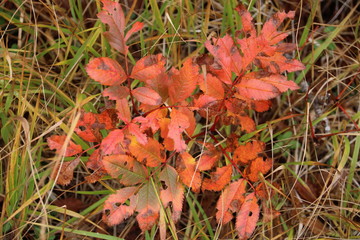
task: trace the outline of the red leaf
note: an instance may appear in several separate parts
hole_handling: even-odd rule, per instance
[[[87,64],[86,69],[87,72],[90,77],[103,85],[107,85],[109,86],[114,85],[118,85],[124,82],[127,78],[126,74],[120,64],[114,60],[106,57],[99,57],[101,58],[96,58],[92,60]]]
[[[125,37],[124,41],[125,39],[125,43],[131,36],[131,35],[139,31],[144,27],[144,23],[140,22],[135,22],[129,31],[126,33]]]
[[[62,185],[66,185],[70,183],[73,178],[73,173],[75,168],[76,168],[80,161],[80,158],[75,158],[74,160],[66,162],[64,162],[60,165],[59,165],[57,169],[53,170],[58,174],[57,180],[56,178],[56,183]],[[55,177],[56,177],[56,174],[51,175]]]
[[[104,167],[102,162],[101,161],[102,155],[101,157],[100,150],[101,149],[96,149],[89,157],[88,161],[86,162],[86,166],[91,169],[95,171],[102,169]]]
[[[246,239],[250,237],[255,229],[257,221],[258,221],[259,217],[260,210],[255,195],[255,193],[252,193],[247,196],[246,197],[243,204],[242,205],[240,210],[237,215],[236,224],[236,229],[238,233],[240,239]]]
[[[195,107],[201,108],[205,108],[209,107],[213,105],[217,102],[215,98],[210,96],[205,95],[201,95],[198,99],[195,99],[194,104]]]
[[[115,100],[117,101],[125,98],[129,96],[129,90],[127,87],[116,85],[112,86],[111,86],[105,89],[102,94],[106,97],[109,97],[110,100]]]
[[[172,208],[173,212],[172,217],[175,222],[179,220],[181,215],[183,202],[184,198],[184,189],[183,185],[179,182],[178,175],[178,174],[174,168],[169,165],[166,165],[162,171],[159,176],[161,181],[165,181],[166,189],[161,190],[160,196],[164,207],[168,206],[171,201],[172,203]]]
[[[141,144],[146,144],[148,141],[147,135],[144,133],[142,131],[138,125],[133,123],[130,123],[127,125],[129,133],[130,134],[136,137],[137,141]]]
[[[111,226],[119,224],[127,218],[131,216],[134,212],[136,204],[136,199],[135,195],[134,195],[138,188],[136,187],[126,187],[119,190],[114,194],[110,195],[108,199],[105,201],[103,211],[104,212],[103,219],[107,224]],[[126,205],[125,203],[130,197],[130,205]]]
[[[252,75],[246,77],[244,76],[240,83],[235,86],[238,90],[240,95],[247,98],[257,100],[265,100],[273,98],[279,95],[280,93],[278,89],[274,86],[273,85],[266,82],[264,82],[254,76],[254,73],[250,73],[247,75],[251,74]]]
[[[205,178],[202,184],[202,190],[219,191],[223,189],[229,182],[231,178],[232,170],[232,166],[230,163],[229,165],[222,167],[217,168],[216,171],[217,172],[213,172],[210,174],[211,178]]]
[[[201,183],[201,178],[200,173],[196,168],[196,164],[195,160],[189,153],[185,152],[184,151],[181,155],[180,161],[179,161],[177,169],[180,178],[183,183],[190,188],[191,187],[194,192],[198,192],[200,191]]]
[[[199,67],[192,58],[188,58],[184,63],[182,68],[180,70],[172,69],[170,73],[169,94],[170,99],[172,104],[175,104],[183,101],[191,95],[195,89],[197,85],[198,80],[202,78],[202,76],[199,72]]]
[[[126,147],[125,149],[124,142],[124,135],[123,130],[119,129],[118,129],[111,131],[103,140],[100,146],[101,154],[103,155],[120,154],[124,154]]]
[[[230,35],[227,34],[223,37],[217,39],[213,38],[212,41],[214,45],[212,45],[210,41],[205,41],[205,46],[210,53],[215,57],[215,61],[219,63],[225,71],[230,80],[233,72],[240,75],[244,67],[243,68],[242,58],[239,51],[235,45],[233,40]]]
[[[127,129],[130,135],[133,135],[140,144],[147,144],[148,140],[148,138],[144,132],[143,134],[143,130],[141,130],[139,125],[136,124],[131,122],[127,125]]]
[[[86,167],[95,171],[90,175],[85,177],[88,182],[93,183],[97,181],[103,177],[105,175],[107,175],[107,173],[102,162],[102,156],[100,153],[100,149],[96,149],[90,156],[87,162],[86,163]]]
[[[280,52],[276,52],[273,56],[267,57],[269,56],[257,56],[256,59],[258,60],[257,64],[260,68],[265,69],[270,72],[273,73],[281,73],[285,71],[292,72],[301,70],[305,69],[305,67],[302,63],[297,60],[292,59],[288,59]]]
[[[135,65],[132,70],[131,77],[132,78],[137,79],[143,82],[147,83],[151,82],[151,80],[156,78],[159,75],[164,72],[165,72],[165,68],[164,66],[166,62],[166,59],[160,54],[156,55],[151,55],[144,57],[137,61]]]
[[[246,183],[244,179],[240,179],[236,181],[231,183],[230,185],[225,188],[220,197],[217,203],[216,208],[217,209],[216,218],[219,223],[225,224],[229,222],[233,217],[233,215],[232,214],[239,211],[242,203],[244,202],[245,196],[244,198]]]
[[[159,166],[161,163],[165,161],[163,150],[163,147],[159,142],[152,138],[149,138],[147,143],[146,144],[142,144],[137,141],[134,137],[131,140],[131,144],[129,145],[129,149],[131,153],[131,154],[135,156],[137,161],[141,162],[139,163],[144,163],[146,166],[153,167]]]
[[[236,9],[241,17],[242,28],[241,31],[242,31],[246,34],[250,34],[250,36],[256,36],[256,31],[252,22],[253,19],[250,13],[246,10],[245,6],[240,4],[240,5],[236,7]]]
[[[175,109],[174,108],[170,114],[171,120],[171,121],[168,127],[169,131],[167,137],[168,137],[174,140],[174,147],[177,152],[181,152],[185,150],[186,146],[185,142],[182,138],[182,134],[185,130],[187,128],[191,125],[190,124],[186,115]]]
[[[275,45],[288,36],[288,34],[280,32],[276,30],[284,20],[286,17],[293,18],[294,16],[294,12],[289,12],[288,14],[281,12],[276,14],[266,22],[259,36],[256,36],[254,27],[251,22],[252,18],[249,13],[243,8],[239,10],[239,12],[242,18],[243,28],[244,34],[249,33],[250,37],[239,39],[237,41],[243,54],[243,69],[247,68],[252,63],[256,63],[259,67],[267,69],[274,73],[280,73],[286,70],[290,72],[304,69],[304,65],[296,60],[287,60],[282,54],[287,51],[291,51],[291,45],[285,45],[283,44]]]
[[[148,182],[142,186],[138,193],[138,203],[136,207],[136,211],[140,213],[138,215],[136,218],[142,231],[150,230],[151,228],[156,222],[159,216],[160,204],[160,203],[157,196],[158,196],[158,189],[155,189],[153,184],[150,182]]]
[[[132,27],[128,32],[124,38],[125,24],[125,19],[123,11],[121,6],[119,3],[108,0],[102,0],[103,5],[104,3],[103,10],[97,16],[103,23],[109,25],[109,31],[105,32],[104,34],[111,46],[117,50],[122,54],[127,55],[128,50],[128,46],[126,46],[126,42],[132,34],[142,29],[143,25],[142,23],[135,23]]]
[[[67,136],[62,136],[54,135],[47,138],[47,142],[50,149],[52,150],[56,150],[56,154],[60,154],[61,156],[68,157],[78,154],[82,152],[82,148],[81,146],[76,144],[70,140],[69,139],[68,147],[64,146],[65,142]]]
[[[134,96],[139,102],[150,105],[159,105],[162,103],[162,99],[160,95],[155,91],[149,88],[145,87],[139,87],[135,89],[132,92]]]
[[[279,12],[277,13],[265,23],[263,28],[261,32],[261,36],[268,41],[270,45],[276,44],[277,43],[281,41],[289,35],[286,33],[282,33],[277,31],[277,29],[285,19],[286,18],[294,18],[295,13],[294,11],[290,11],[286,14],[285,12]]]
[[[236,85],[240,95],[250,99],[261,100],[265,100],[276,97],[281,93],[287,91],[288,89],[295,90],[299,88],[295,83],[291,81],[287,81],[286,77],[278,74],[271,74],[269,75],[263,72],[252,72],[245,75],[242,79],[240,83]]]

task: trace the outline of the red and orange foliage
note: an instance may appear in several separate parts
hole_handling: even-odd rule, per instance
[[[265,194],[256,194],[253,184],[257,185],[260,174],[265,175],[271,170],[273,161],[264,155],[265,144],[254,137],[251,141],[239,144],[240,134],[255,131],[256,125],[247,113],[252,110],[259,112],[267,111],[272,104],[269,100],[288,90],[295,90],[299,87],[283,75],[284,71],[291,72],[304,69],[303,64],[296,60],[285,58],[284,53],[295,50],[295,45],[280,42],[289,35],[276,30],[285,19],[294,17],[294,12],[279,12],[267,21],[260,32],[256,32],[251,14],[241,6],[237,8],[242,21],[242,29],[237,32],[237,36],[227,35],[204,42],[209,53],[197,58],[187,58],[179,69],[173,67],[168,71],[165,66],[167,59],[160,54],[147,56],[137,61],[130,73],[127,63],[125,69],[117,61],[106,57],[96,58],[90,61],[86,68],[88,75],[96,81],[107,87],[102,94],[115,102],[115,109],[108,109],[98,114],[83,112],[75,130],[84,141],[97,143],[97,148],[91,155],[86,165],[95,172],[87,180],[94,182],[106,174],[119,181],[124,186],[108,198],[104,206],[104,221],[110,225],[117,225],[136,212],[139,225],[143,231],[148,230],[158,221],[160,208],[170,208],[174,222],[180,219],[183,205],[185,186],[195,192],[206,191],[222,191],[216,207],[217,211],[216,218],[219,223],[226,224],[236,215],[236,228],[241,239],[250,237],[254,230],[259,217],[260,210],[257,197]],[[101,21],[109,26],[109,30],[105,34],[111,46],[124,56],[127,62],[128,47],[126,42],[133,33],[143,28],[143,23],[135,23],[125,35],[125,19],[120,4],[107,0],[102,0],[104,10],[97,15]],[[68,140],[63,136],[53,136],[48,139],[49,147],[58,153],[68,157],[82,153],[81,147]],[[222,125],[231,125],[233,132],[226,142],[220,143]],[[61,174],[67,175],[67,180],[58,181],[59,184],[67,184],[69,174],[74,168],[74,162],[63,164]],[[207,122],[206,131],[195,132],[196,126],[202,122]],[[135,79],[140,82],[137,86],[130,88]]]

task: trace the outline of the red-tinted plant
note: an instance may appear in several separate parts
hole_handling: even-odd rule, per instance
[[[103,92],[104,96],[115,102],[115,107],[99,113],[82,113],[75,132],[85,141],[98,143],[96,150],[92,153],[86,165],[95,172],[87,179],[93,182],[108,174],[124,186],[105,201],[103,220],[110,225],[117,225],[136,212],[139,225],[143,231],[150,229],[159,220],[159,212],[162,207],[171,209],[173,221],[177,221],[181,218],[185,186],[195,192],[206,191],[222,191],[216,207],[217,211],[216,218],[219,223],[226,224],[236,215],[236,228],[241,239],[250,237],[254,230],[260,214],[258,199],[263,199],[265,194],[263,188],[259,188],[259,195],[254,187],[259,181],[259,176],[267,174],[272,168],[273,160],[264,155],[265,144],[254,137],[251,141],[240,144],[238,140],[241,134],[254,131],[257,127],[247,111],[265,112],[270,108],[271,104],[269,100],[288,90],[295,90],[299,87],[283,75],[285,71],[292,72],[304,69],[303,64],[296,60],[285,58],[284,53],[295,50],[295,44],[280,43],[289,34],[276,31],[285,18],[294,18],[294,12],[279,12],[267,21],[259,34],[255,30],[250,13],[242,7],[237,8],[242,21],[242,29],[238,31],[236,36],[227,35],[204,42],[209,53],[197,58],[187,58],[179,69],[172,67],[169,71],[165,67],[167,59],[160,54],[147,56],[137,61],[130,72],[127,59],[128,49],[126,42],[133,33],[142,29],[143,23],[136,23],[125,35],[125,19],[120,4],[107,0],[102,0],[104,10],[97,15],[102,22],[109,25],[109,30],[105,34],[111,46],[125,56],[125,68],[113,59],[105,57],[97,58],[90,61],[86,68],[88,75],[96,81],[107,87]],[[50,147],[64,156],[78,155],[82,150],[80,146],[68,141],[68,146],[64,146],[65,136],[53,136],[47,139]],[[225,133],[222,129],[224,125],[232,127],[233,134],[223,141]],[[139,84],[133,88],[129,87],[134,79],[139,80]],[[161,228],[160,233],[163,240],[165,230]],[[60,169],[64,175],[68,170]],[[69,180],[57,183],[67,184]],[[74,169],[73,164],[65,165]]]

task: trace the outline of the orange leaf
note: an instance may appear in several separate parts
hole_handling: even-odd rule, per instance
[[[48,145],[51,150],[56,150],[56,154],[59,154],[65,157],[69,157],[80,153],[82,152],[82,148],[81,146],[76,144],[72,141],[70,140],[67,147],[64,147],[64,144],[67,136],[63,135],[63,136],[54,135],[49,137],[48,136],[47,141]]]
[[[124,34],[125,28],[125,19],[123,11],[119,3],[108,0],[102,0],[103,5],[104,3],[103,10],[97,16],[104,24],[108,24],[110,28],[109,31],[105,32],[104,35],[107,39],[112,47],[119,51],[121,54],[127,55],[128,50],[128,46],[126,46],[126,42],[132,34],[142,29],[143,25],[142,23],[135,23],[125,36]]]
[[[211,178],[205,178],[202,184],[202,190],[218,191],[222,190],[225,186],[227,184],[228,184],[231,178],[232,170],[232,166],[230,163],[229,165],[222,167],[217,168],[215,172],[213,172],[210,174]]]
[[[136,207],[136,211],[140,213],[138,215],[136,218],[142,231],[150,230],[151,228],[156,222],[159,216],[160,204],[160,203],[157,196],[158,194],[158,189],[155,189],[153,184],[150,182],[148,182],[142,186],[137,195],[138,197],[138,203]]]
[[[212,145],[209,144],[206,146],[208,150],[204,151],[204,152],[199,158],[198,163],[198,169],[199,171],[203,171],[210,170],[214,165],[220,158],[222,154],[221,152],[217,151],[215,147]]]
[[[166,100],[169,96],[169,92],[168,92],[170,81],[168,75],[165,71],[165,68],[163,68],[161,73],[157,75],[153,79],[149,80],[146,82],[146,86],[149,87],[154,90],[160,95],[162,99]]]
[[[123,130],[119,129],[118,129],[111,131],[103,140],[100,146],[101,154],[103,155],[120,154],[124,154],[125,149],[124,146],[124,135]]]
[[[194,192],[198,192],[200,191],[201,183],[201,178],[200,173],[199,171],[195,171],[196,167],[196,163],[194,158],[188,153],[187,152],[183,152],[180,156],[180,161],[178,161],[178,165],[177,170],[179,174],[179,176],[181,180],[186,186],[191,187]]]
[[[87,64],[86,69],[87,72],[90,77],[94,80],[102,84],[103,85],[107,85],[109,86],[114,85],[118,85],[124,82],[127,78],[126,74],[120,64],[114,60],[106,57],[99,57],[101,58],[96,58],[92,60]]]
[[[270,109],[271,105],[271,101],[267,100],[260,100],[256,101],[252,101],[251,106],[251,108],[258,112],[264,112]]]
[[[168,206],[170,202],[172,202],[172,206],[173,212],[172,217],[175,222],[179,220],[181,215],[183,202],[184,198],[184,189],[183,185],[179,182],[178,178],[178,174],[174,168],[169,165],[166,165],[162,171],[159,176],[161,181],[164,181],[166,188],[162,190],[161,191],[160,196],[164,207]]]
[[[253,160],[259,156],[257,155],[265,149],[265,145],[263,142],[259,141],[251,141],[253,142],[248,142],[244,145],[241,145],[235,150],[233,160],[234,158],[235,163],[240,164],[247,164],[250,162],[249,161]]]
[[[169,95],[171,102],[171,104],[175,104],[183,101],[191,95],[195,89],[198,81],[203,76],[199,72],[199,66],[189,57],[184,63],[182,68],[179,71],[173,68],[170,72],[169,89]]]
[[[205,171],[211,169],[219,159],[219,155],[215,155],[209,154],[204,153],[199,159],[199,165],[198,167],[199,171]]]
[[[164,140],[163,143],[165,148],[169,151],[173,151],[174,149],[174,140],[168,137],[169,131],[169,126],[171,122],[171,119],[167,118],[163,118],[159,119],[159,124],[161,131],[161,136]]]
[[[125,172],[125,173],[134,167],[134,159],[131,157],[127,155],[120,154],[116,154],[114,155],[105,156],[102,158],[102,162],[104,166],[104,167],[111,177],[116,178],[118,177]]]
[[[137,61],[135,65],[132,70],[131,77],[132,78],[137,79],[141,81],[146,83],[151,82],[151,80],[155,78],[162,73],[166,71],[164,66],[166,62],[166,61],[165,57],[160,54],[156,55],[151,55],[144,57]]]
[[[259,180],[259,173],[266,174],[272,167],[272,163],[273,163],[272,159],[267,159],[264,161],[265,160],[261,157],[259,157],[257,158],[251,162],[250,166],[249,166],[245,169],[245,173],[250,181],[255,182]]]
[[[200,89],[207,95],[212,97],[216,99],[223,99],[224,97],[224,90],[222,82],[216,77],[211,74],[208,73],[203,81],[200,82]]]
[[[119,224],[129,217],[134,213],[135,209],[136,199],[135,195],[134,195],[138,188],[136,187],[126,187],[119,190],[114,194],[110,195],[109,198],[105,201],[103,209],[103,219],[107,224],[111,226]],[[130,198],[130,205],[126,205],[125,202]]]
[[[133,118],[133,122],[140,123],[141,125],[141,130],[144,130],[150,128],[154,134],[160,127],[160,122],[163,117],[164,119],[168,112],[168,109],[163,109],[159,108],[161,109],[156,109],[147,114],[145,118],[141,116]]]
[[[194,116],[194,112],[188,108],[184,107],[180,108],[177,110],[179,111],[183,114],[187,116],[188,121],[189,125],[190,126],[186,128],[186,132],[190,137],[193,134],[196,127],[196,120]]]
[[[57,169],[54,170],[56,173],[59,172],[56,181],[56,183],[62,185],[66,185],[70,183],[73,178],[73,173],[75,168],[76,168],[80,161],[80,158],[75,158],[74,160],[66,162],[64,162],[60,165],[59,165]],[[56,177],[56,174],[51,175],[55,177]]]
[[[146,179],[147,175],[143,166],[137,162],[131,157],[127,155],[115,154],[117,155],[104,156],[102,161],[106,170],[113,178],[117,178],[121,176],[120,182],[126,186],[131,185],[137,184],[144,181]]]
[[[101,141],[102,137],[100,130],[105,129],[110,129],[115,128],[116,124],[116,119],[114,115],[116,116],[116,110],[112,109],[109,109],[104,111],[100,114],[91,113],[91,112],[86,113],[82,113],[80,118],[75,129],[75,131],[80,137],[89,142],[97,142]]]
[[[146,166],[153,167],[159,166],[161,163],[165,161],[163,149],[163,147],[159,142],[152,138],[149,138],[147,143],[143,145],[137,141],[135,137],[131,137],[131,144],[129,145],[129,149],[132,155],[134,155],[137,161],[146,165]]]
[[[240,239],[246,239],[250,237],[255,229],[257,221],[258,221],[259,217],[260,210],[254,193],[252,193],[247,196],[246,197],[243,204],[242,205],[240,210],[237,214],[236,223],[236,229],[238,233]]]
[[[256,130],[256,126],[254,120],[248,116],[245,116],[237,115],[238,120],[239,119],[242,130],[246,131],[248,133],[252,132]]]
[[[182,138],[182,134],[190,125],[189,121],[187,116],[179,111],[180,110],[173,109],[171,113],[170,112],[171,121],[169,125],[168,124],[169,131],[167,137],[171,138],[174,142],[174,148],[177,152],[181,152],[185,150],[186,146],[185,142]]]
[[[125,123],[129,123],[131,120],[131,114],[129,106],[129,103],[127,99],[125,98],[124,98],[116,101],[116,109],[118,112],[118,118],[125,122]]]
[[[240,179],[236,181],[231,183],[230,185],[226,187],[220,196],[220,197],[217,203],[216,208],[217,209],[216,218],[219,223],[225,224],[229,222],[233,217],[233,213],[238,212],[245,198],[244,196],[245,192],[246,182],[244,179]]]
[[[149,88],[145,87],[139,87],[135,89],[132,92],[134,96],[139,102],[150,105],[159,105],[162,103],[162,99],[160,95],[155,91]]]

